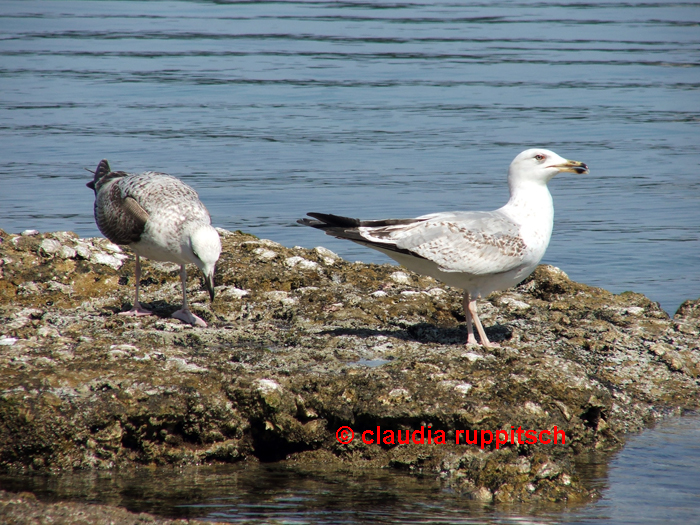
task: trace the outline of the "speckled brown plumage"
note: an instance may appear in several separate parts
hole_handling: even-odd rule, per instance
[[[101,160],[94,173],[94,179],[86,185],[95,191],[94,213],[97,226],[104,235],[114,243],[129,246],[136,254],[134,307],[128,313],[132,315],[147,315],[151,312],[139,305],[140,256],[154,260],[174,262],[180,265],[183,294],[183,308],[172,315],[186,322],[200,326],[207,326],[205,322],[190,312],[187,306],[186,287],[186,264],[195,264],[202,270],[210,297],[214,298],[214,271],[221,249],[219,235],[211,225],[210,215],[194,190],[178,179],[164,173],[149,171],[135,174],[118,171],[114,173],[106,160]]]

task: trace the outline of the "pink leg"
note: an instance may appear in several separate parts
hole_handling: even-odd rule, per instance
[[[490,342],[487,337],[479,318],[477,312],[477,306],[476,299],[473,300],[468,303],[468,309],[472,316],[481,340],[482,345],[487,348],[498,347],[499,345]]]
[[[180,271],[183,295],[183,305],[181,309],[173,313],[172,317],[194,326],[207,327],[206,322],[194,314],[190,311],[187,304],[186,285],[187,274],[186,271],[186,267],[182,264]]]
[[[472,316],[469,308],[470,298],[469,292],[465,291],[463,301],[463,305],[465,313],[468,336],[467,345],[477,345],[478,343],[474,335],[472,323]]]
[[[151,315],[152,312],[142,307],[139,302],[139,289],[140,285],[141,269],[140,258],[138,254],[136,255],[135,274],[135,298],[133,306],[131,310],[124,312],[122,312],[118,315],[131,316],[144,316]]]

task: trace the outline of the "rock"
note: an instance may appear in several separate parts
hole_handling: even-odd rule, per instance
[[[698,336],[698,340],[700,345],[700,299],[693,301],[689,300],[684,302],[678,309],[674,317],[674,323],[678,331],[685,334]]]
[[[278,255],[278,253],[272,250],[271,250],[264,248],[255,248],[254,253],[258,255],[261,260],[270,260],[276,258]]]
[[[298,267],[304,270],[319,270],[319,264],[313,261],[311,261],[299,256],[293,256],[285,259],[284,264],[290,268]]]
[[[71,259],[76,257],[77,255],[77,251],[73,248],[66,246],[61,246],[59,253],[59,256],[64,259]]]
[[[78,256],[83,259],[89,260],[92,254],[91,247],[91,243],[89,244],[84,242],[80,242],[76,245],[75,249]]]
[[[500,297],[500,304],[502,305],[509,306],[514,309],[526,309],[531,308],[529,304],[519,299],[521,298],[511,295],[506,295]]]
[[[408,273],[401,271],[396,271],[389,276],[391,280],[399,284],[411,284],[412,281],[410,276]]]
[[[112,255],[104,253],[91,253],[90,260],[92,263],[105,265],[109,266],[117,271],[121,267],[125,259],[129,258],[124,255]]]
[[[324,247],[314,247],[314,252],[320,257],[323,264],[328,266],[340,261],[341,260],[339,256],[330,250]]]
[[[471,493],[471,499],[482,502],[487,503],[493,501],[493,494],[487,487],[481,487]]]
[[[672,320],[647,297],[632,293],[616,294],[570,281],[562,270],[542,265],[522,285],[483,300],[482,317],[487,333],[501,348],[467,347],[461,292],[394,266],[348,263],[325,249],[289,248],[239,232],[220,230],[224,250],[216,271],[217,299],[210,305],[197,272],[189,272],[190,307],[210,325],[198,329],[169,318],[182,302],[177,267],[144,261],[140,298],[155,314],[134,319],[115,314],[132,306],[134,257],[102,239],[81,239],[69,232],[16,236],[0,231],[0,349],[0,468],[39,471],[228,462],[257,458],[266,461],[292,459],[296,464],[394,468],[440,479],[445,486],[482,502],[585,501],[596,494],[580,482],[574,460],[583,453],[618,450],[627,435],[665,416],[698,406],[700,368],[699,301],[686,301]],[[424,442],[364,444],[361,434],[379,428],[390,433],[423,433]],[[510,441],[510,431],[554,431],[554,427],[565,436],[564,443]],[[344,425],[354,429],[355,440],[340,444],[335,432]],[[444,432],[444,443],[428,441],[428,433]],[[474,444],[465,444],[465,432],[474,438]]]
[[[61,250],[62,246],[60,242],[54,239],[48,238],[44,238],[41,242],[39,246],[39,250],[40,254],[47,256],[51,256],[57,253]]]
[[[250,292],[249,290],[245,290],[237,288],[234,285],[229,287],[225,287],[221,292],[218,292],[220,296],[222,295],[228,297],[239,299],[249,294]]]
[[[268,394],[277,390],[281,390],[281,386],[275,381],[270,379],[259,379],[255,381],[258,390],[264,394]]]
[[[25,492],[16,494],[0,490],[0,513],[5,523],[11,523],[15,525],[34,525],[40,523],[50,523],[54,525],[90,524],[95,525],[141,525],[145,524],[160,525],[198,525],[213,522],[185,519],[173,520],[157,517],[144,513],[133,513],[117,507],[104,505],[84,504],[73,502],[47,503],[39,501],[33,494]]]

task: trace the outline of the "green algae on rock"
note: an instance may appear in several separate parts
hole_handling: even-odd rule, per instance
[[[190,307],[211,326],[198,329],[169,318],[180,302],[178,265],[146,261],[142,277],[142,299],[157,315],[128,319],[114,314],[131,306],[134,259],[104,239],[80,239],[70,232],[11,234],[0,231],[0,469],[106,469],[129,465],[217,463],[249,459],[395,468],[434,476],[471,498],[494,502],[582,500],[591,495],[578,479],[574,458],[590,450],[616,450],[626,435],[662,417],[698,406],[700,386],[700,301],[687,301],[672,319],[647,297],[629,292],[618,295],[571,281],[560,269],[542,265],[519,287],[492,295],[480,305],[488,337],[501,348],[466,347],[460,292],[396,266],[348,263],[325,248],[289,248],[242,233],[219,230],[224,248],[216,273],[217,299],[210,307],[198,276],[189,278]],[[566,444],[467,445],[454,443],[459,430],[549,429],[555,426],[566,433]],[[365,444],[360,435],[379,426],[385,430],[444,429],[446,444]],[[341,426],[352,427],[356,439],[344,445],[335,438]]]

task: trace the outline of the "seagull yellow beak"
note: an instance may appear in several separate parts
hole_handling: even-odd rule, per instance
[[[585,163],[577,161],[567,160],[564,163],[547,167],[556,168],[561,172],[568,172],[580,174],[585,174],[589,172],[588,166]]]

